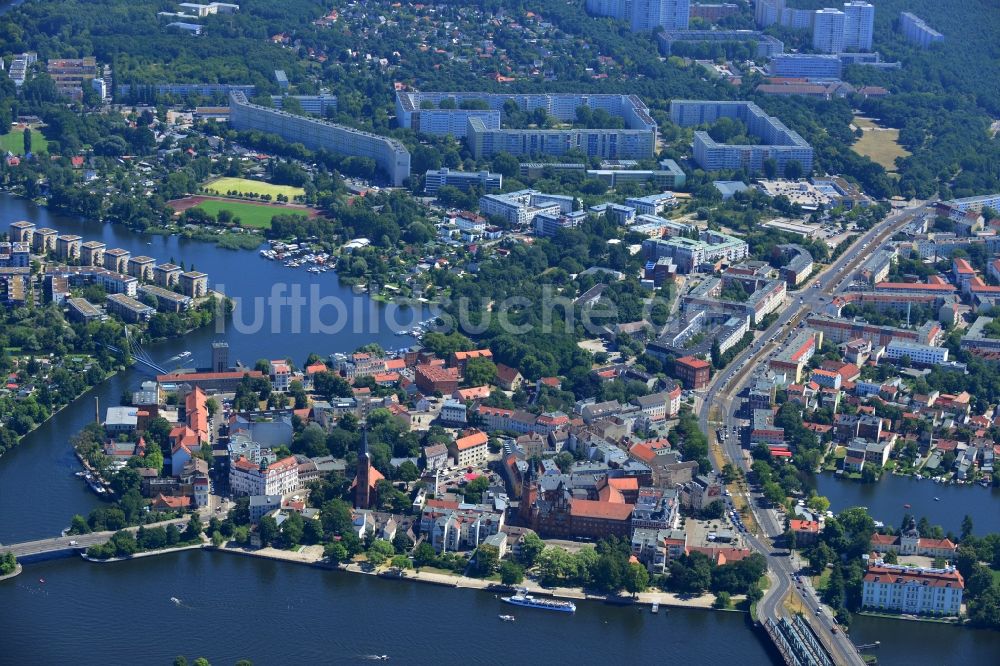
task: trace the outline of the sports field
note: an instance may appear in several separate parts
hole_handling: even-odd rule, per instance
[[[299,215],[306,217],[304,212],[292,209],[285,209],[280,207],[232,201],[206,200],[194,206],[215,216],[222,210],[228,210],[239,219],[242,225],[255,228],[270,229],[272,218],[276,215]]]
[[[856,116],[853,121],[854,125],[862,129],[863,134],[861,138],[856,141],[852,148],[856,153],[868,157],[891,173],[897,171],[895,161],[896,157],[906,157],[912,154],[899,144],[899,131],[894,128],[882,127],[871,119]]]
[[[204,185],[206,191],[212,194],[224,196],[229,192],[234,191],[244,195],[253,194],[260,196],[269,194],[274,201],[279,193],[286,196],[290,202],[296,196],[301,196],[305,193],[303,188],[283,185],[276,185],[260,181],[241,178],[224,177],[209,182]]]
[[[0,136],[0,152],[10,152],[17,155],[25,155],[23,129],[16,129],[8,133]],[[47,141],[43,135],[38,130],[32,129],[31,132],[33,153],[42,152],[47,152]]]

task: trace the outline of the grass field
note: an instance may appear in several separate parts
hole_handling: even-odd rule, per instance
[[[271,195],[273,201],[281,193],[291,201],[295,196],[301,196],[305,193],[303,188],[281,185],[276,185],[259,181],[240,178],[224,177],[204,184],[205,190],[225,197],[227,192],[234,191],[244,194]]]
[[[866,156],[890,172],[896,172],[895,158],[900,157],[906,157],[912,154],[899,144],[899,131],[894,128],[884,128],[870,119],[856,116],[853,121],[855,126],[860,127],[863,131],[863,135],[852,147],[855,152],[861,155]]]
[[[0,135],[0,151],[13,153],[17,155],[25,155],[23,130],[15,130],[7,134]],[[32,144],[32,152],[47,151],[47,141],[43,135],[37,130],[31,130]]]
[[[229,210],[234,216],[239,218],[242,224],[249,227],[264,229],[269,229],[274,215],[301,215],[305,218],[305,214],[294,210],[289,210],[279,207],[232,201],[224,201],[208,200],[200,203],[195,207],[203,210],[213,215],[217,215],[220,210]]]

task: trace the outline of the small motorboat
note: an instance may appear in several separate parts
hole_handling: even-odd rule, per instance
[[[934,501],[940,501],[940,498],[938,497],[934,497]]]
[[[906,503],[902,505],[904,509],[910,509],[912,504]]]
[[[37,581],[41,584],[45,584],[45,582],[46,582],[44,578],[39,578],[39,581]]]
[[[181,604],[181,600],[180,599],[175,597],[171,597],[170,600],[170,601],[176,605],[180,605]]]
[[[515,616],[511,615],[502,614],[498,615],[499,619],[506,622],[512,622],[516,620]]]

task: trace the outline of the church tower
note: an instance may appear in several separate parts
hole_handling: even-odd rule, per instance
[[[367,424],[363,425],[361,449],[359,453],[355,483],[355,507],[361,509],[369,509],[372,503],[371,492],[372,483],[371,478],[372,464],[371,457],[368,445],[367,428]]]

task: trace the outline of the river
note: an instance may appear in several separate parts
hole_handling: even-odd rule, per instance
[[[972,516],[975,533],[981,535],[1000,532],[1000,491],[978,486],[938,484],[928,480],[917,481],[909,476],[886,475],[876,483],[868,484],[842,479],[833,474],[824,473],[816,476],[817,492],[830,500],[833,512],[856,506],[866,506],[871,516],[887,525],[900,526],[904,514],[908,513],[918,518],[926,516],[931,524],[941,525],[944,530],[959,534],[964,515]],[[904,508],[903,504],[910,504],[910,509]]]
[[[204,656],[216,666],[249,657],[257,666],[273,664],[364,663],[367,655],[387,654],[393,664],[593,663],[599,660],[617,663],[725,663],[754,665],[772,663],[763,644],[748,630],[744,614],[672,610],[655,615],[638,610],[584,602],[574,616],[527,610],[512,611],[489,593],[378,579],[220,553],[189,552],[108,565],[93,565],[67,559],[34,566],[5,589],[5,608],[18,610],[0,615],[0,630],[3,636],[2,663],[169,664],[175,655]],[[498,613],[515,613],[516,623],[500,622]]]
[[[525,610],[514,625],[497,621],[501,606],[487,593],[389,581],[217,553],[190,552],[104,565],[62,560],[27,565],[25,574],[0,584],[0,600],[10,612],[0,613],[0,663],[167,664],[176,655],[205,656],[218,666],[246,657],[258,664],[365,662],[364,655],[389,653],[394,663],[530,663],[663,662],[767,664],[774,656],[740,614],[676,609],[659,616],[584,601],[573,618]],[[350,351],[373,340],[391,349],[411,343],[411,338],[395,335],[384,326],[385,309],[339,285],[334,274],[311,275],[259,258],[255,252],[223,250],[206,243],[135,233],[123,228],[56,214],[22,200],[0,194],[0,225],[22,219],[166,261],[173,257],[208,273],[212,284],[236,299],[266,296],[275,283],[321,287],[320,294],[350,304],[353,325],[335,334],[310,332],[306,317],[299,332],[293,332],[291,311],[265,316],[263,329],[256,334],[202,329],[180,340],[153,345],[148,351],[159,363],[188,349],[194,365],[207,365],[212,340],[228,341],[231,361],[290,356],[300,365],[308,353]],[[79,469],[66,440],[93,416],[93,396],[104,406],[117,404],[123,391],[133,389],[150,374],[134,368],[113,377],[52,418],[0,460],[0,544],[57,535],[74,513],[85,514],[100,503],[71,472]],[[857,618],[854,631],[859,641],[883,641],[882,664],[991,663],[1000,652],[1000,633]],[[914,631],[933,633],[933,650],[912,639]],[[847,483],[843,498],[827,487],[836,508],[849,499]],[[975,512],[977,527],[991,524]],[[183,600],[179,607],[169,602],[170,596]],[[366,333],[377,321],[379,334]],[[968,488],[953,488],[955,492],[979,492]]]

